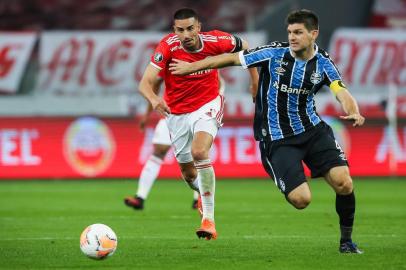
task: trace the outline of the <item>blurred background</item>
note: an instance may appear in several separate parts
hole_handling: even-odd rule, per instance
[[[156,45],[162,37],[171,31],[173,11],[184,6],[194,8],[200,15],[204,31],[217,29],[237,34],[247,40],[252,48],[275,40],[286,41],[285,17],[290,10],[301,8],[311,9],[319,15],[320,27],[319,46],[327,50],[339,68],[348,87],[359,103],[361,112],[367,119],[365,126],[356,129],[336,118],[342,113],[338,103],[327,89],[317,94],[317,111],[331,124],[350,161],[352,174],[356,176],[406,176],[406,0],[343,0],[339,1],[307,0],[254,0],[250,1],[212,0],[202,1],[175,0],[171,1],[137,0],[0,0],[0,179],[108,178],[138,178],[142,166],[151,153],[151,136],[158,117],[153,116],[145,133],[138,129],[139,118],[146,110],[146,102],[138,93],[138,83]],[[254,108],[248,89],[248,73],[236,67],[221,70],[226,83],[226,107],[224,122],[211,153],[218,178],[268,177],[261,165],[257,144],[254,140],[251,127]],[[171,153],[166,159],[160,175],[165,178],[179,177],[179,169]]]

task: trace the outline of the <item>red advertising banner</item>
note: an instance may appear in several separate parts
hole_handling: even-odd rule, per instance
[[[128,178],[137,178],[152,149],[151,140],[153,132],[153,125],[143,133],[139,131],[136,119],[111,118],[101,119],[89,117],[79,118],[0,118],[0,179],[75,178],[89,177]],[[400,126],[395,133],[389,127],[379,126],[366,126],[362,128],[354,128],[347,126],[336,120],[329,120],[337,135],[337,139],[345,150],[349,159],[352,176],[367,176],[406,175],[406,126]],[[259,149],[253,138],[250,119],[234,121],[228,118],[225,126],[220,129],[212,150],[211,156],[218,178],[268,177],[261,165]],[[171,152],[166,158],[159,177],[170,178],[180,178],[180,172],[174,156]]]

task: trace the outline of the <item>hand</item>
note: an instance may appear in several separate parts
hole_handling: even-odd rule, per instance
[[[181,60],[175,59],[171,59],[174,61],[169,64],[169,69],[173,75],[186,75],[192,73],[191,68],[191,63],[186,62]]]
[[[365,118],[361,115],[359,113],[355,113],[347,116],[340,116],[340,119],[351,121],[353,121],[353,125],[354,127],[363,125],[365,121]]]
[[[165,102],[164,100],[163,100],[159,97],[157,97],[157,98],[151,101],[152,108],[158,112],[161,115],[166,117],[167,116],[171,113],[169,108]]]

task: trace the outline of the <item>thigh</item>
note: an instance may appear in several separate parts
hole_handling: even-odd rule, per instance
[[[308,150],[306,155],[304,161],[311,171],[312,173],[312,177],[320,177],[325,175],[331,168],[339,166],[348,166],[347,158],[341,147],[335,138],[332,129],[327,124],[323,123],[313,138],[308,144]]]
[[[264,142],[260,142],[262,164],[268,173],[273,179],[280,191],[286,195],[306,181],[302,161],[305,152],[299,147],[289,145],[285,145],[277,141],[268,143]]]
[[[192,155],[194,159],[201,160],[208,159],[209,157],[209,151],[212,145],[213,141],[213,136],[206,132],[198,132],[194,134],[192,144]]]
[[[192,128],[192,131],[194,134],[198,132],[205,132],[211,135],[214,139],[216,136],[219,128],[222,124],[223,111],[224,107],[224,96],[218,96],[218,97],[204,105],[200,108],[190,114],[190,124]]]
[[[175,156],[179,164],[180,163],[188,163],[193,161],[191,153],[191,147],[193,136],[190,129],[189,120],[189,114],[175,115],[170,114],[166,119],[168,126],[170,136],[174,150]]]

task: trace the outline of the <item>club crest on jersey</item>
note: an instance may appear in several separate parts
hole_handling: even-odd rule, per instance
[[[317,84],[321,82],[322,80],[322,75],[320,73],[312,71],[314,72],[311,75],[310,80],[313,84]]]
[[[157,52],[154,56],[154,61],[157,63],[161,62],[163,59],[163,55],[162,54],[158,52],[158,54]]]

